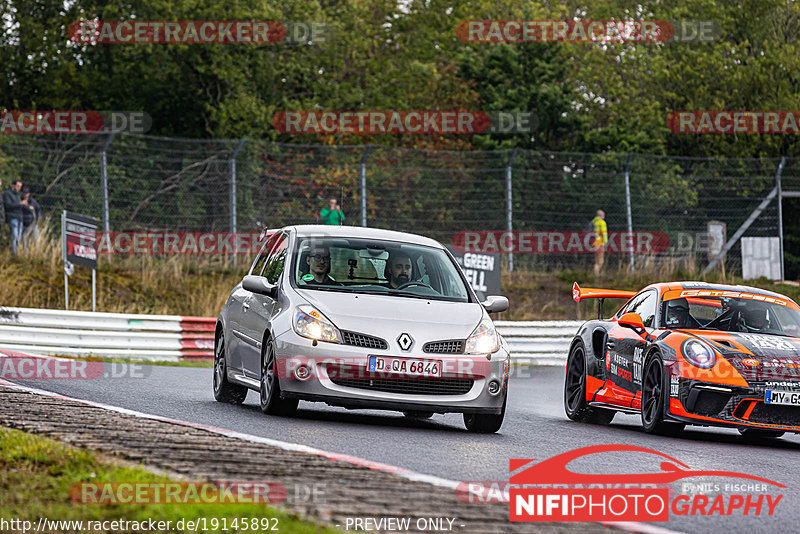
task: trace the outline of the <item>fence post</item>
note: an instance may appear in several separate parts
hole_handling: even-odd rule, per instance
[[[361,159],[360,168],[360,197],[361,227],[367,227],[367,215],[366,192],[366,163],[371,151],[375,148],[374,145],[367,145],[367,149]]]
[[[106,235],[110,232],[109,203],[107,169],[107,149],[113,141],[116,132],[109,133],[109,135],[102,148],[100,155],[100,171],[102,198],[102,212],[103,230]]]
[[[515,147],[512,152],[508,160],[506,168],[506,228],[510,235],[513,230],[513,217],[512,174],[512,164],[520,148]],[[509,272],[513,272],[513,252],[508,252],[508,266]]]
[[[626,203],[627,227],[630,239],[633,239],[632,218],[630,187],[630,166],[633,154],[628,153],[626,163],[624,174],[625,185]],[[631,247],[630,254],[630,272],[633,273],[635,272],[633,247]]]
[[[236,202],[237,198],[236,187],[236,158],[248,139],[241,139],[237,147],[233,153],[229,161],[230,176],[229,183],[230,229],[232,237],[233,247],[231,255],[231,265],[236,267],[237,242],[236,238],[237,226],[237,221]]]
[[[779,236],[780,273],[780,280],[785,281],[784,268],[784,247],[783,243],[784,239],[784,233],[782,217],[782,188],[781,181],[782,171],[785,165],[786,157],[784,156],[781,160],[776,175],[777,203],[777,208]]]

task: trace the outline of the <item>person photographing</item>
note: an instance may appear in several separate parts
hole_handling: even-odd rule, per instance
[[[328,204],[328,205],[322,208],[320,212],[320,217],[322,224],[329,225],[343,225],[345,218],[345,216],[340,206],[335,198],[330,198]]]

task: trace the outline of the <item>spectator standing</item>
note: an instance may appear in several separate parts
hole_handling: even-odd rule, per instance
[[[22,188],[22,200],[27,203],[23,208],[23,222],[22,241],[25,249],[29,251],[29,242],[32,237],[34,243],[39,240],[38,222],[41,217],[41,208],[38,202],[32,198],[30,189],[27,187]]]
[[[21,199],[19,193],[22,187],[22,182],[19,180],[13,180],[10,186],[3,194],[3,204],[5,212],[5,218],[11,230],[11,250],[14,255],[18,255],[18,247],[22,232],[22,227],[23,209],[28,203]]]
[[[595,235],[593,245],[595,249],[594,272],[595,276],[599,276],[601,270],[604,264],[604,257],[605,249],[608,239],[607,225],[604,219],[605,218],[605,214],[603,210],[597,210],[596,215],[592,221],[593,230]]]
[[[3,223],[5,220],[5,209],[3,203],[0,203],[0,235],[2,232],[2,227]],[[2,179],[0,179],[0,191],[2,191]]]
[[[320,212],[320,217],[324,225],[343,225],[345,218],[345,216],[335,198],[331,198],[328,205],[322,208]]]

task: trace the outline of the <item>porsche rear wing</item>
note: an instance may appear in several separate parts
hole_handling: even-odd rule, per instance
[[[603,303],[605,298],[616,298],[629,299],[638,293],[635,291],[608,289],[590,288],[581,288],[576,281],[572,287],[573,299],[574,300],[579,303],[582,299],[593,298],[598,299],[598,319],[602,319],[602,315]]]

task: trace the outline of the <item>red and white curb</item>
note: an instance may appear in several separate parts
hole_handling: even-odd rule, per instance
[[[340,453],[330,452],[304,445],[276,440],[206,425],[149,414],[102,403],[65,396],[57,393],[21,385],[0,379],[0,385],[16,390],[80,403],[86,405],[140,418],[152,420],[194,428],[237,439],[276,447],[283,450],[315,455],[335,461],[340,461],[401,477],[412,481],[425,483],[456,491],[460,482],[417,472],[404,468]],[[629,532],[644,534],[677,534],[679,532],[644,523],[630,522],[600,522],[605,526],[614,527]]]

